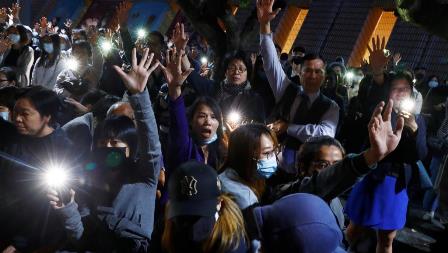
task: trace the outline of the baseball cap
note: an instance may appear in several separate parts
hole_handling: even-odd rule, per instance
[[[256,207],[253,211],[258,232],[265,252],[289,252],[312,253],[334,253],[347,252],[340,247],[342,243],[342,232],[337,224],[335,217],[327,203],[317,196],[304,193],[297,193],[282,198],[278,200],[271,205]]]
[[[217,210],[218,199],[221,189],[217,172],[211,167],[197,161],[192,160],[182,164],[170,175],[168,186],[168,191],[170,202],[168,209],[168,219],[178,216],[201,216],[205,217],[214,216]]]

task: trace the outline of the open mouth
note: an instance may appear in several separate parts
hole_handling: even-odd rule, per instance
[[[212,130],[210,129],[203,128],[205,129],[201,129],[200,134],[201,136],[207,138],[212,135]]]

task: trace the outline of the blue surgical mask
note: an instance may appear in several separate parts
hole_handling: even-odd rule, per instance
[[[265,179],[267,179],[269,178],[276,172],[277,168],[277,158],[274,156],[268,159],[262,159],[258,160],[257,165],[257,171],[259,176]]]
[[[44,43],[43,46],[43,50],[49,54],[52,54],[54,50],[53,45],[52,43]]]
[[[0,118],[2,118],[6,121],[10,120],[9,119],[9,112],[0,112]]]
[[[66,51],[70,48],[69,45],[68,45],[64,43],[62,43],[61,46],[61,50]]]
[[[439,84],[437,81],[433,80],[432,80],[428,82],[428,86],[431,88],[436,88]]]
[[[20,35],[16,34],[9,34],[8,37],[13,44],[17,44],[20,40]]]
[[[201,146],[204,145],[208,145],[214,142],[218,139],[217,133],[215,133],[212,137],[206,140],[198,140],[198,142]]]

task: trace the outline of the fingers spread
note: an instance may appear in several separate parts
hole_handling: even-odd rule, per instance
[[[160,65],[161,65],[159,61],[156,61],[151,68],[149,68],[148,72],[151,73]]]
[[[182,73],[182,77],[185,79],[193,72],[191,71],[195,71],[193,70],[195,69],[192,68],[188,69]]]
[[[149,50],[150,49],[146,48],[145,47],[143,56],[138,66],[140,67],[144,67],[148,59]]]
[[[135,69],[137,68],[137,59],[136,52],[136,48],[133,48],[132,51],[132,58],[131,60],[132,68]]]
[[[383,101],[381,102],[376,106],[374,110],[371,118],[371,122],[373,122],[375,118],[380,117],[384,107],[384,103]]]
[[[369,54],[372,54],[373,50],[372,49],[369,45],[368,43],[367,47]]]
[[[147,59],[145,65],[144,63],[144,68],[147,69],[149,68],[153,60],[154,54],[155,53],[151,53],[151,55],[150,53],[148,57],[147,55]]]
[[[118,74],[122,80],[126,80],[127,78],[127,74],[119,67],[115,65],[113,67]]]
[[[385,109],[383,113],[383,121],[390,121],[393,105],[393,100],[390,99],[387,104]]]
[[[401,136],[404,126],[404,119],[401,117],[399,117],[397,121],[396,127],[395,128],[394,133],[397,137],[401,138]]]

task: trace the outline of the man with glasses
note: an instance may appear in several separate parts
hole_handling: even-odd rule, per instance
[[[297,173],[294,168],[295,153],[308,138],[314,136],[329,136],[334,137],[338,123],[339,115],[339,107],[334,101],[321,94],[320,88],[325,79],[325,63],[321,57],[315,54],[308,54],[304,56],[304,60],[300,75],[302,86],[298,86],[292,83],[286,76],[276,55],[270,27],[270,21],[274,19],[279,10],[273,11],[272,6],[274,1],[270,0],[260,1],[257,2],[257,12],[260,25],[261,53],[263,57],[264,70],[274,94],[277,104],[274,113],[274,121],[270,126],[283,141],[284,149],[282,153],[283,163],[281,167],[289,173]]]

